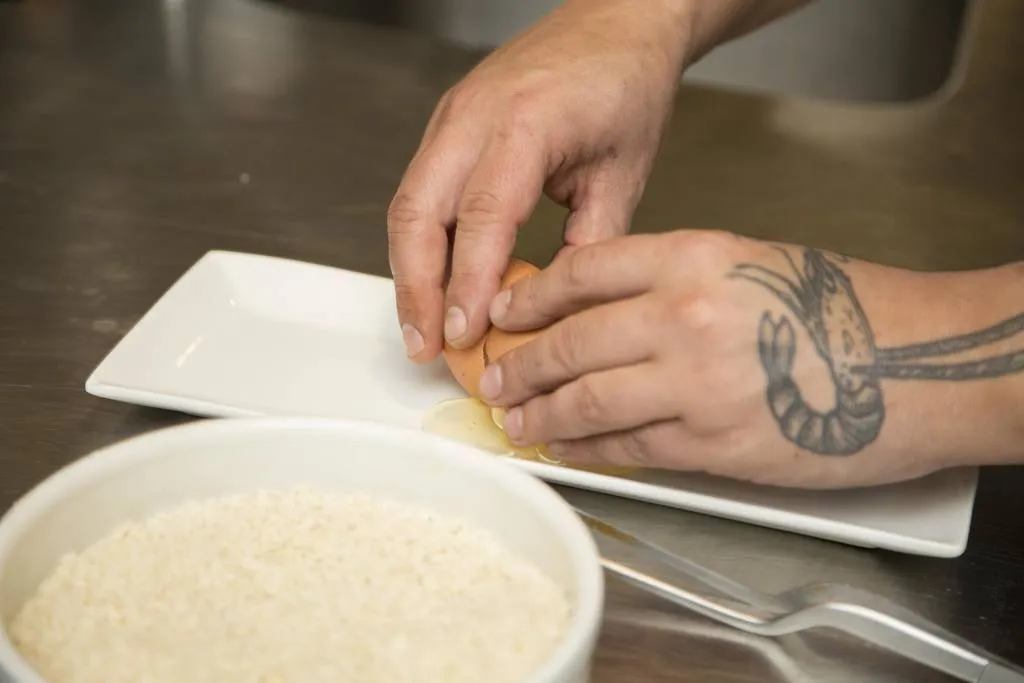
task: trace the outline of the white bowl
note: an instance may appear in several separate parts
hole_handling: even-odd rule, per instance
[[[240,418],[198,421],[145,434],[98,451],[58,471],[17,502],[0,521],[0,681],[6,675],[15,683],[46,683],[15,650],[4,627],[66,552],[83,550],[122,522],[146,517],[184,501],[269,488],[307,485],[338,493],[360,491],[385,495],[454,515],[487,528],[515,552],[532,561],[569,592],[575,610],[566,636],[528,683],[582,683],[588,679],[603,609],[604,583],[596,546],[587,528],[560,497],[540,481],[476,449],[426,433],[371,423],[289,418]]]

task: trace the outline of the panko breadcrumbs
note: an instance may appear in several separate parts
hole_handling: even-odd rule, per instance
[[[520,683],[550,653],[568,627],[571,609],[567,596],[550,578],[503,547],[484,530],[414,506],[362,495],[327,495],[304,489],[246,494],[186,504],[141,522],[124,525],[80,554],[66,556],[8,626],[15,646],[49,683],[482,683]]]

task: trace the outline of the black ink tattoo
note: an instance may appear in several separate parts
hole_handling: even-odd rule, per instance
[[[847,276],[819,250],[805,249],[803,270],[799,269],[788,252],[780,249],[794,273],[795,281],[760,265],[739,264],[732,275],[761,285],[780,299],[807,330],[818,354],[828,365],[836,392],[836,406],[827,413],[817,412],[807,404],[791,375],[796,350],[795,332],[789,319],[784,314],[776,321],[768,310],[762,315],[758,335],[759,356],[768,379],[767,398],[772,414],[786,438],[805,449],[822,454],[843,455],[856,453],[876,439],[884,422],[885,408],[878,377],[853,371],[855,367],[873,367],[877,352],[872,331]]]
[[[949,355],[987,345],[1015,336],[1024,330],[1024,313],[982,330],[967,334],[930,342],[883,350],[879,351],[879,361],[891,362]]]
[[[796,348],[794,327],[785,313],[775,319],[770,311],[763,312],[758,331],[758,353],[767,377],[766,397],[773,416],[785,438],[802,448],[822,455],[849,455],[859,452],[879,436],[886,416],[880,381],[884,379],[964,381],[999,377],[1024,371],[1024,350],[974,361],[926,364],[913,361],[951,355],[1004,340],[1024,331],[1024,313],[977,332],[919,344],[885,349],[877,349],[869,322],[857,298],[850,279],[838,265],[849,259],[809,248],[803,250],[803,269],[799,268],[787,249],[778,248],[794,274],[791,278],[758,264],[741,263],[729,276],[756,283],[776,296],[806,329],[818,354],[829,367],[835,390],[835,405],[829,412],[819,412],[807,404],[792,376]]]

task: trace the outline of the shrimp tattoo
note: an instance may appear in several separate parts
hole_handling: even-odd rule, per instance
[[[776,246],[792,271],[792,279],[759,264],[743,263],[736,266],[730,276],[755,283],[772,293],[806,329],[819,356],[829,369],[835,392],[835,406],[825,413],[808,406],[792,376],[796,347],[794,326],[784,313],[776,320],[768,310],[761,317],[758,330],[758,354],[767,378],[766,396],[773,417],[786,439],[802,448],[823,455],[853,455],[872,443],[879,436],[886,416],[881,379],[962,381],[998,377],[1024,370],[1024,350],[971,362],[923,364],[915,361],[958,353],[1006,339],[1024,331],[1024,313],[977,332],[925,343],[879,350],[867,317],[845,272],[837,265],[850,259],[811,248],[803,249],[803,269],[799,268],[788,251]]]

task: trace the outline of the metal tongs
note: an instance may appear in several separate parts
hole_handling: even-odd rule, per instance
[[[728,597],[728,601],[689,591],[607,558],[601,558],[604,569],[637,587],[718,622],[751,634],[775,637],[815,628],[831,628],[839,630],[961,680],[973,683],[1024,683],[1024,669],[1000,660],[983,649],[949,632],[904,608],[879,596],[847,586],[831,584],[806,585],[779,595],[767,594],[743,585],[620,529],[578,508],[573,509],[593,531],[625,544],[644,557],[685,578],[698,581]]]

